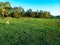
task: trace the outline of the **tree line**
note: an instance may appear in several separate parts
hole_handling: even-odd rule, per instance
[[[37,11],[39,10],[35,11],[31,10],[33,9],[28,9],[27,11],[23,10],[25,9],[21,7],[12,7],[10,4],[10,2],[0,2],[0,17],[11,17],[18,18],[23,17],[27,17],[40,18],[52,18],[54,16],[52,15],[51,14],[51,13],[47,11],[41,11],[43,10]]]

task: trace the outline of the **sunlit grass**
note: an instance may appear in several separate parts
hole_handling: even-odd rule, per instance
[[[48,19],[34,18],[18,18],[20,19],[13,18],[8,19],[10,20],[10,24],[6,24],[5,22],[7,21],[4,19],[0,19],[0,44],[3,45],[3,44],[6,45],[47,45],[49,44],[52,45],[50,44],[57,45],[55,44],[59,45],[60,41],[60,36],[59,38],[60,34],[59,36],[60,32],[60,27],[59,29],[60,25],[60,20],[58,19]],[[55,39],[56,39],[56,40],[55,41]],[[53,43],[53,41],[54,41],[54,42]]]

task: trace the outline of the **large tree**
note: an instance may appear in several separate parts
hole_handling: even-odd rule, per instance
[[[50,12],[44,11],[43,16],[45,18],[50,18],[51,15]]]
[[[10,13],[11,12],[7,10],[10,10],[11,6],[9,2],[3,2],[5,3],[1,2],[0,3],[0,7],[2,11],[2,13],[1,13],[3,17],[9,15]]]
[[[21,17],[25,15],[25,12],[23,8],[21,7],[14,7],[12,13],[12,17],[17,17],[15,18]]]
[[[32,15],[32,9],[30,9],[26,11],[26,13],[27,17],[31,17]]]

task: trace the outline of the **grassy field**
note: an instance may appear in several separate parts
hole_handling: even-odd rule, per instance
[[[60,45],[60,20],[58,19],[44,19],[40,18],[42,19],[38,18],[18,18],[20,19],[13,18],[9,18],[10,22],[9,26],[7,23],[6,25],[6,19],[9,19],[7,18],[5,19],[0,19],[0,45]]]

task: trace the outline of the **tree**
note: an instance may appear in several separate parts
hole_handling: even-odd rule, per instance
[[[9,15],[10,13],[10,11],[9,11],[11,7],[9,2],[3,2],[5,3],[1,2],[0,5],[0,6],[2,10],[2,16],[5,17]]]
[[[46,11],[39,10],[41,11],[39,12],[38,10],[34,12],[34,11],[31,10],[33,9],[30,9],[25,12],[24,8],[20,7],[14,7],[12,8],[10,4],[10,2],[0,2],[0,16],[5,17],[17,17],[15,18],[22,17],[29,17],[42,18],[53,18],[53,17],[50,12]]]
[[[10,2],[6,2],[4,3],[5,7],[11,7]]]
[[[30,9],[26,11],[26,13],[27,17],[31,17],[32,15],[32,9]]]
[[[38,17],[43,18],[43,11],[41,9],[39,13],[40,16]]]
[[[25,12],[23,8],[21,7],[14,7],[13,10],[13,12],[11,13],[13,17],[17,17],[16,18],[24,16]]]
[[[40,17],[40,15],[38,11],[38,9],[35,13],[35,17],[38,18]]]
[[[6,16],[10,16],[10,15],[12,12],[12,7],[7,7],[5,8],[6,12]]]
[[[18,12],[20,17],[23,17],[25,15],[25,11],[22,7],[18,7]]]
[[[25,17],[25,11],[26,10],[22,9],[22,17]]]
[[[0,17],[2,17],[2,9],[0,9]]]
[[[42,17],[46,18],[50,18],[50,14],[51,16],[50,12],[44,11],[43,15],[44,13],[44,16]]]
[[[19,17],[18,12],[18,7],[14,7],[13,10],[13,17],[19,18],[17,17]]]

